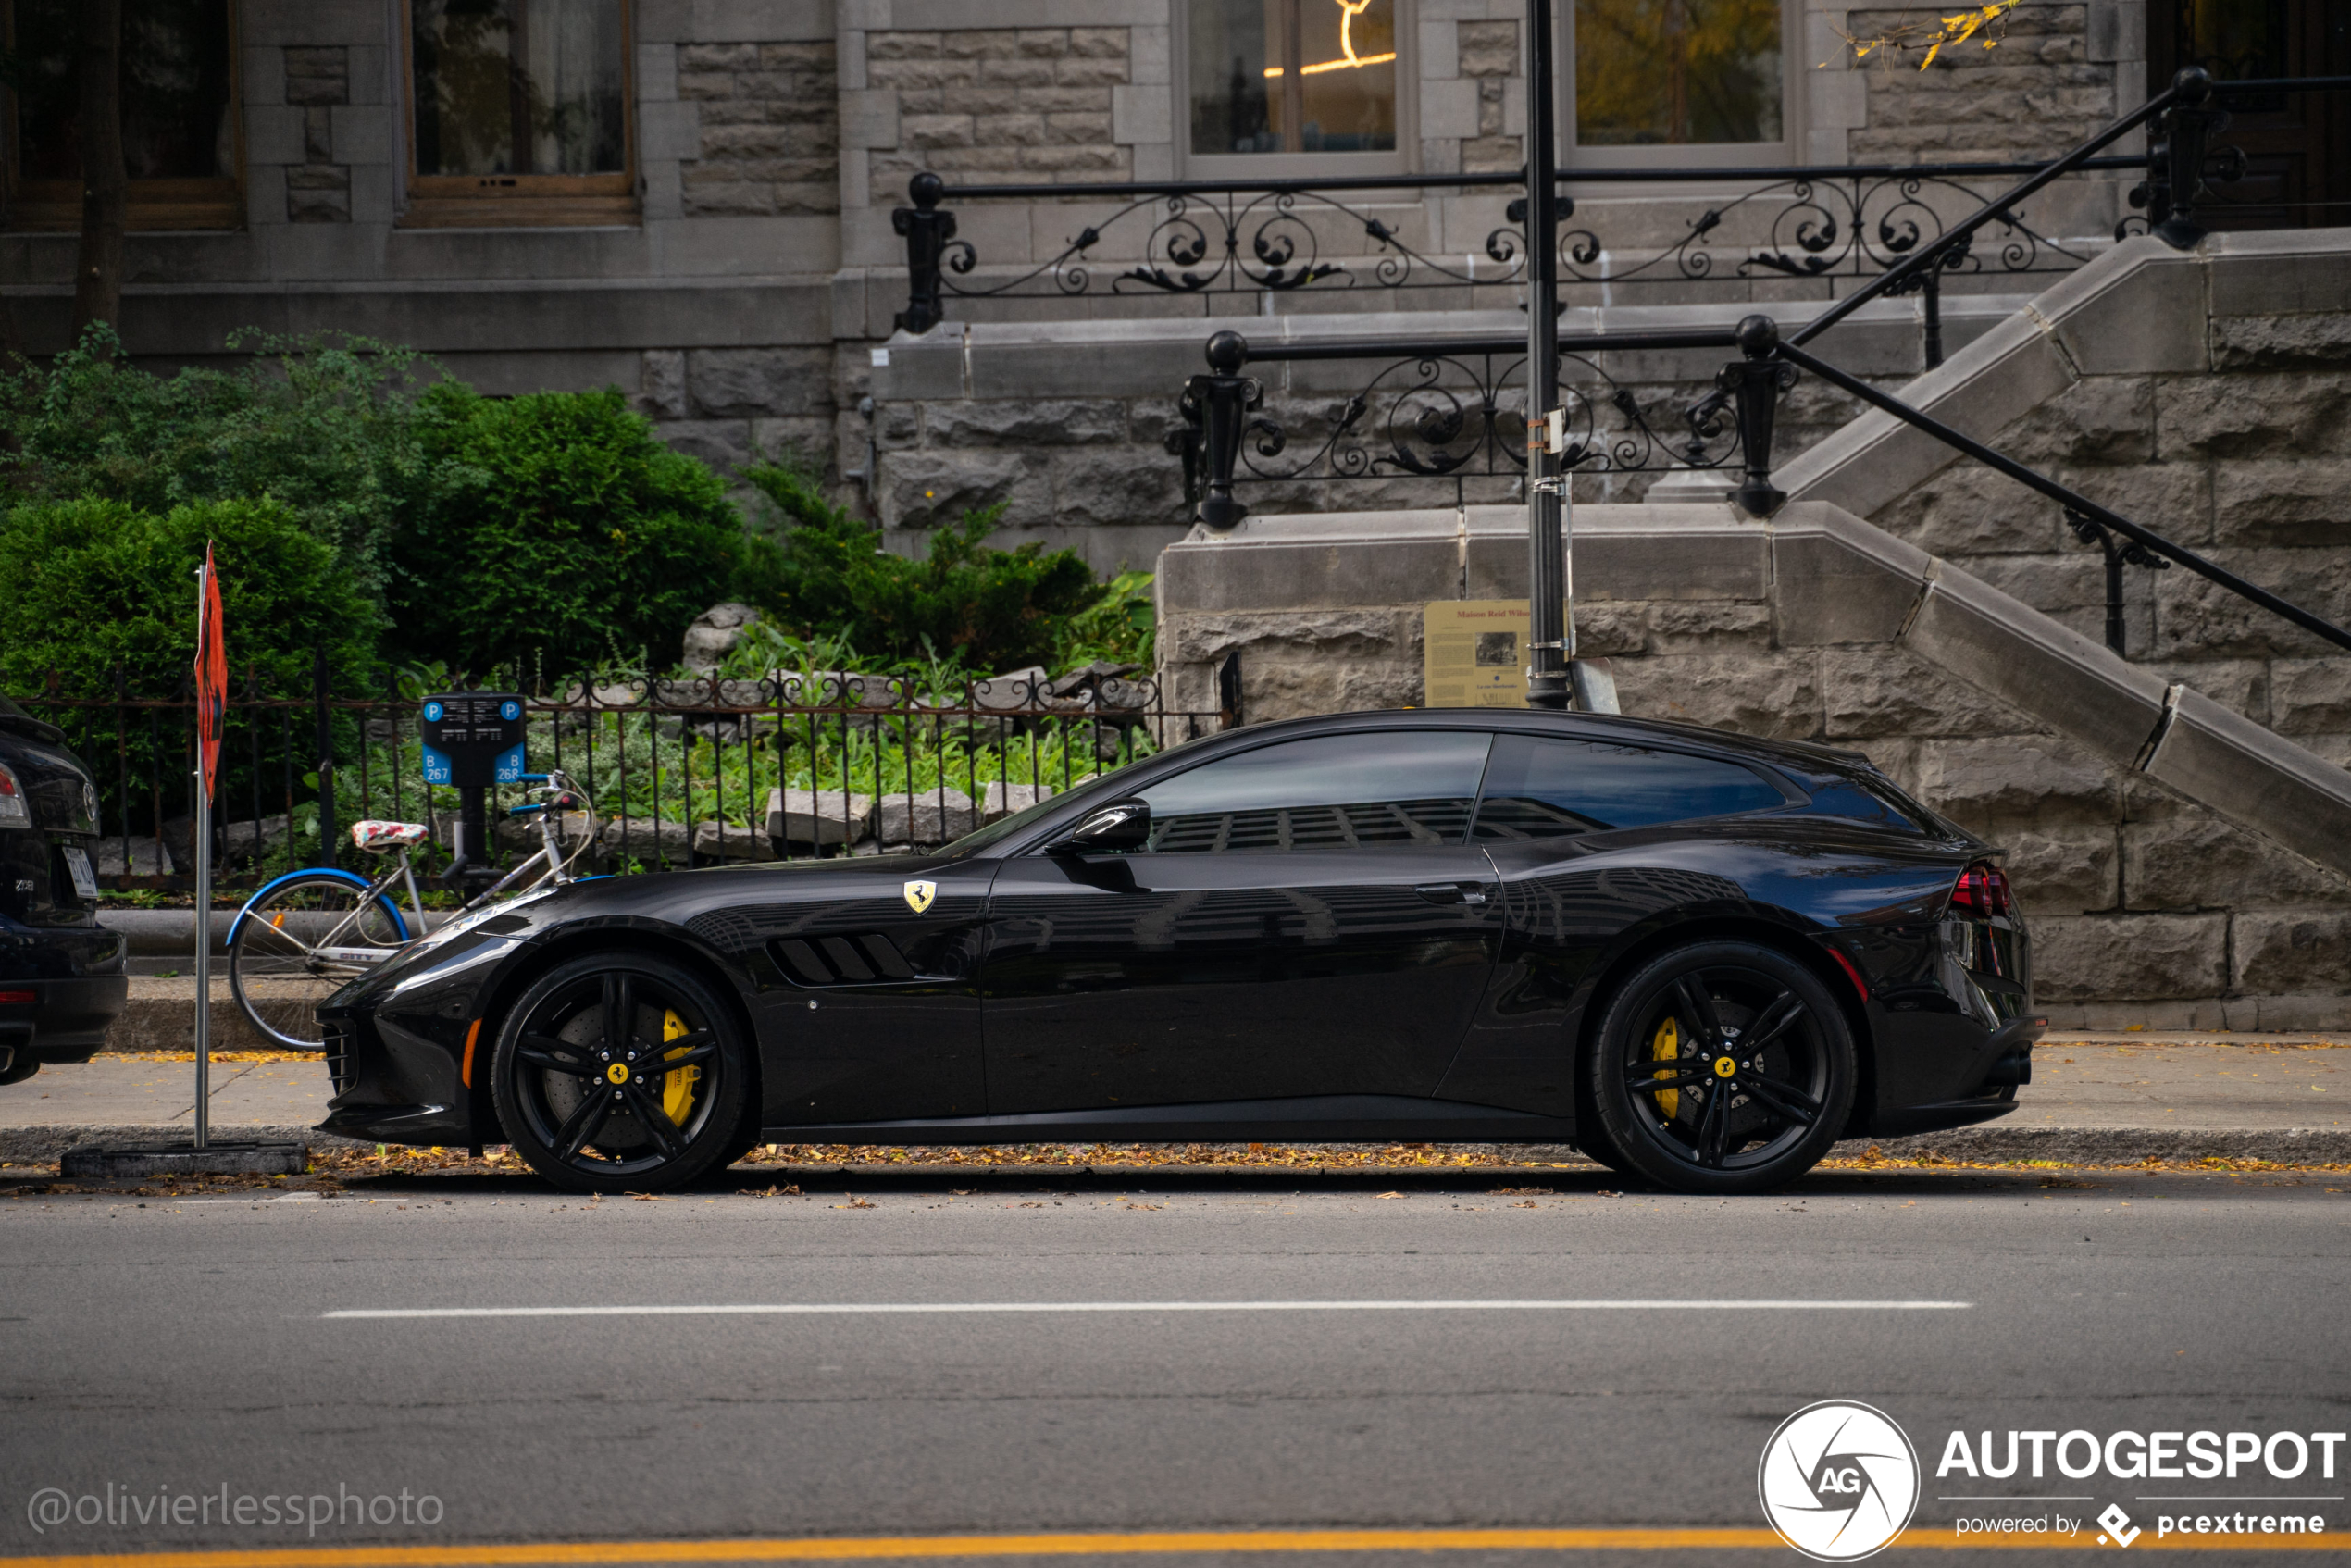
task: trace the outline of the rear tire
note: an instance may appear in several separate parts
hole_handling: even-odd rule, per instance
[[[1605,1139],[1632,1172],[1678,1192],[1739,1195],[1769,1190],[1805,1174],[1825,1154],[1849,1116],[1857,1080],[1855,1044],[1842,1009],[1825,985],[1800,963],[1773,948],[1743,941],[1709,941],[1674,949],[1649,962],[1620,986],[1607,1004],[1586,1067],[1586,1085]]]
[[[720,997],[694,972],[660,957],[613,951],[589,954],[561,964],[536,981],[506,1014],[491,1066],[497,1116],[512,1147],[546,1179],[568,1191],[609,1193],[665,1190],[691,1181],[726,1161],[736,1144],[753,1077],[750,1046]]]

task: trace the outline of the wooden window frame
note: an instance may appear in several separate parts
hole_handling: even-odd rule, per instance
[[[401,34],[404,143],[406,200],[395,226],[414,228],[630,227],[642,223],[634,83],[634,0],[617,0],[620,11],[624,169],[616,174],[427,176],[418,172],[413,0],[401,0],[398,9]]]
[[[1171,41],[1171,133],[1177,168],[1188,180],[1247,180],[1412,173],[1418,168],[1419,22],[1417,0],[1395,0],[1397,147],[1388,152],[1289,152],[1200,154],[1191,150],[1189,60],[1190,8],[1188,3],[1176,9]]]
[[[1801,155],[1807,144],[1806,75],[1799,68],[1804,8],[1789,0],[1780,0],[1781,39],[1781,139],[1766,143],[1697,143],[1666,144],[1584,146],[1580,144],[1576,93],[1575,0],[1559,0],[1554,21],[1556,42],[1554,84],[1557,91],[1561,167],[1616,169],[1771,167],[1806,163]]]
[[[223,178],[132,179],[128,183],[127,230],[140,232],[237,230],[246,227],[245,146],[238,0],[223,0],[229,40],[229,113],[231,128],[231,172]],[[20,178],[19,117],[14,93],[0,94],[6,105],[5,147],[6,230],[22,232],[73,232],[81,227],[82,203],[79,180],[29,180]],[[15,44],[15,0],[0,0],[6,6],[4,39],[12,52]]]

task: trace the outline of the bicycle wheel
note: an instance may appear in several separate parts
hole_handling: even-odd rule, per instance
[[[262,890],[240,913],[229,944],[228,965],[231,992],[249,1023],[268,1041],[294,1049],[321,1050],[324,1035],[315,1014],[319,1002],[391,956],[408,940],[407,927],[394,905],[380,894],[370,896],[365,884],[348,877],[321,872],[289,876]]]

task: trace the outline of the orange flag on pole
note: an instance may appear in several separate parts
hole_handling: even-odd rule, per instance
[[[208,543],[200,589],[198,638],[194,668],[200,758],[205,800],[212,797],[224,726],[228,670],[223,636],[223,611],[212,551]]]

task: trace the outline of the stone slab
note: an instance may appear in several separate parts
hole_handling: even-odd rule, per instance
[[[67,1150],[59,1159],[60,1176],[69,1178],[139,1178],[190,1175],[301,1175],[307,1170],[308,1150],[297,1142],[243,1142],[216,1140],[208,1137],[205,1149],[188,1144],[131,1147],[110,1144],[88,1144]]]
[[[2166,687],[2161,678],[2114,655],[2110,651],[1948,564],[1938,564],[1936,577],[1903,639],[1904,645],[1980,689],[1992,692],[2122,766],[2133,765],[2163,712]]]
[[[1926,553],[1835,507],[1820,503],[1799,502],[1785,505],[1772,520],[1771,597],[1776,638],[1785,647],[1895,641],[1919,604],[1934,564]]]
[[[2351,775],[2192,690],[2181,689],[2171,718],[2146,769],[2149,775],[2245,827],[2335,871],[2351,873]]]

